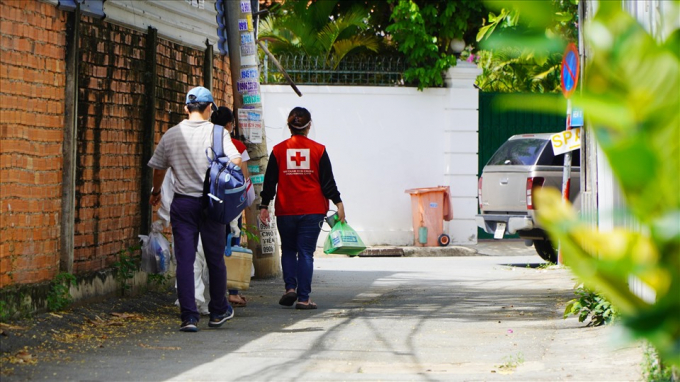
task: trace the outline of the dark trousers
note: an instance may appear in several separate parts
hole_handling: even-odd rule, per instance
[[[313,274],[313,256],[323,220],[326,215],[320,214],[277,216],[277,225],[281,240],[281,261],[284,281],[286,290],[293,289],[297,291],[298,301],[304,302],[309,300],[309,295],[312,290],[311,286]]]
[[[200,234],[209,274],[209,288],[211,300],[208,307],[211,314],[218,315],[226,312],[228,305],[226,294],[226,269],[223,257],[226,244],[225,226],[206,217],[203,211],[201,198],[175,194],[173,199],[170,214],[174,243],[175,256],[177,261],[177,270],[176,274],[178,298],[181,312],[181,320],[186,321],[190,319],[199,320],[199,313],[196,306],[195,297],[194,272],[194,264],[198,242]]]

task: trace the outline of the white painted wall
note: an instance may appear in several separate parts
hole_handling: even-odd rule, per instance
[[[476,68],[460,64],[450,72],[449,88],[426,89],[421,92],[414,88],[392,87],[299,86],[304,97],[298,97],[289,86],[265,85],[261,88],[267,144],[269,150],[290,136],[285,119],[293,107],[302,106],[311,111],[313,122],[310,137],[326,146],[350,225],[357,230],[367,245],[414,245],[410,197],[404,190],[419,187],[450,186],[454,220],[445,224],[445,232],[449,234],[454,244],[476,244],[477,227],[473,216],[477,213],[477,201],[478,93],[472,84],[478,73]],[[319,245],[326,236],[322,232]]]

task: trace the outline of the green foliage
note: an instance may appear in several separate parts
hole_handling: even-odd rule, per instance
[[[0,300],[0,322],[4,322],[8,320],[11,315],[10,310],[6,301],[2,300]]]
[[[508,356],[503,359],[504,363],[500,365],[496,365],[496,367],[502,370],[507,371],[514,371],[517,367],[521,365],[525,362],[524,357],[522,353],[515,354],[517,355]]]
[[[295,1],[285,2],[280,9],[263,20],[259,23],[258,39],[268,42],[268,49],[275,55],[287,53],[322,57],[330,67],[336,68],[347,55],[364,51],[378,52],[379,42],[377,36],[367,33],[369,13],[360,3],[341,14],[335,12],[339,0],[326,0],[313,2]]]
[[[121,288],[121,294],[124,295],[131,290],[130,280],[134,279],[134,274],[139,268],[140,255],[134,253],[142,248],[139,246],[132,246],[126,250],[124,249],[118,252],[118,260],[113,264],[116,269],[116,279],[119,283]]]
[[[425,87],[443,86],[444,81],[441,73],[456,65],[457,59],[450,47],[451,42],[456,39],[462,40],[468,44],[474,43],[474,34],[481,23],[484,12],[484,7],[482,3],[476,0],[461,0],[457,1],[439,0],[389,0],[390,4],[394,4],[392,15],[393,23],[385,29],[397,45],[398,50],[406,56],[409,67],[404,73],[404,77],[407,82],[415,83],[421,91]]]
[[[69,292],[70,286],[75,286],[77,281],[74,275],[67,273],[59,273],[51,283],[51,286],[46,299],[47,301],[47,307],[49,311],[58,311],[68,306],[72,300],[72,298]]]
[[[679,380],[673,376],[674,372],[673,367],[669,367],[662,362],[658,355],[657,351],[652,346],[646,345],[645,348],[644,357],[642,367],[642,373],[645,381],[652,382],[673,382]]]
[[[24,318],[32,315],[34,307],[31,305],[32,299],[28,294],[15,286],[0,289],[0,296],[3,298],[0,301],[0,322],[5,322],[9,320]]]
[[[561,88],[561,63],[565,42],[577,40],[577,18],[578,0],[553,0],[537,2],[505,2],[487,1],[490,8],[501,6],[497,13],[489,12],[487,21],[477,35],[477,41],[482,41],[482,46],[485,50],[480,51],[478,62],[483,71],[475,83],[482,91],[505,92],[532,92],[536,93],[559,92]]]
[[[581,286],[574,291],[576,298],[568,302],[564,312],[564,318],[571,316],[578,316],[579,322],[583,322],[590,317],[590,321],[586,326],[600,326],[605,324],[609,324],[615,321],[618,316],[618,313],[613,305],[607,299],[595,292]]]
[[[630,217],[640,226],[636,229],[618,227],[606,232],[594,230],[588,223],[580,221],[575,211],[562,203],[559,193],[545,190],[536,194],[540,221],[563,246],[564,261],[581,280],[599,291],[620,310],[622,321],[635,337],[646,339],[656,348],[663,360],[671,365],[680,366],[680,235],[680,118],[680,91],[680,62],[677,45],[658,42],[632,17],[622,10],[620,2],[600,2],[598,11],[586,29],[590,60],[586,69],[582,96],[574,96],[574,104],[583,108],[588,124],[606,157],[623,193]],[[629,289],[631,276],[647,287],[656,296],[653,301],[645,301]],[[670,37],[677,36],[677,29]]]
[[[250,226],[244,224],[242,228],[241,229],[241,233],[245,235],[248,241],[252,240],[259,243],[260,239],[258,235],[254,233],[257,229],[258,228],[254,225],[250,225]]]
[[[147,284],[153,288],[159,289],[163,287],[166,283],[168,281],[172,278],[170,275],[160,274],[147,274]]]
[[[561,88],[560,75],[562,54],[552,53],[543,59],[538,60],[531,52],[518,52],[518,48],[505,48],[495,51],[479,51],[478,56],[478,64],[483,73],[476,79],[475,84],[483,91],[513,93],[517,92],[532,93],[544,93],[559,92]]]
[[[337,2],[334,14],[341,15],[358,6],[366,10],[369,15],[368,19],[366,21],[366,33],[380,37],[385,35],[385,29],[390,23],[390,19],[392,11],[389,3],[384,0],[342,0]],[[390,48],[387,46],[381,46],[381,52]],[[388,45],[389,41],[384,39],[380,41]]]

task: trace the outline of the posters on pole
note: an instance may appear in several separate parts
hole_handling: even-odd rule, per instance
[[[264,174],[258,174],[256,175],[251,175],[251,182],[254,184],[263,184],[264,178]]]
[[[238,120],[239,126],[247,140],[253,143],[261,143],[263,138],[262,109],[238,109]],[[244,95],[244,102],[245,98],[250,95]]]
[[[262,254],[274,254],[275,248],[277,241],[275,225],[274,218],[269,225],[262,223],[258,218],[258,227],[260,235],[260,243],[262,247]]]
[[[247,32],[245,33],[241,33],[241,45],[243,46],[248,45],[255,44],[253,32]]]
[[[261,98],[260,94],[244,94],[243,97],[243,104],[246,105],[251,105],[260,104],[261,102]]]
[[[237,89],[238,93],[243,94],[250,94],[255,95],[260,93],[259,88],[259,81],[256,79],[242,79],[237,81]]]
[[[242,13],[251,13],[251,5],[250,0],[241,0],[240,3],[241,14]]]
[[[239,31],[248,31],[249,29],[248,20],[246,19],[239,19],[238,21],[238,25]]]
[[[256,49],[254,45],[244,48],[243,46],[240,47],[241,57],[241,67],[252,67],[257,65],[257,57],[255,53]],[[245,55],[242,53],[246,53]]]
[[[240,46],[240,50],[242,58],[248,56],[254,56],[256,53],[256,46],[253,44],[247,44],[249,45],[244,45]],[[248,65],[251,66],[253,65]]]
[[[258,69],[256,68],[244,68],[240,70],[240,78],[243,79],[252,79],[257,80],[259,77]]]

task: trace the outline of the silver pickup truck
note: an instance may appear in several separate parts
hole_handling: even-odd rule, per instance
[[[555,156],[550,141],[551,133],[515,135],[509,138],[495,153],[484,168],[478,183],[478,196],[480,212],[476,217],[477,225],[488,233],[494,234],[494,238],[500,239],[509,234],[517,234],[529,245],[533,244],[540,257],[553,263],[557,262],[557,253],[546,233],[537,223],[535,217],[535,208],[532,197],[537,187],[550,187],[561,190],[564,164],[564,154]],[[570,192],[570,201],[575,202],[580,192],[580,150],[574,150],[572,154],[572,166]]]

